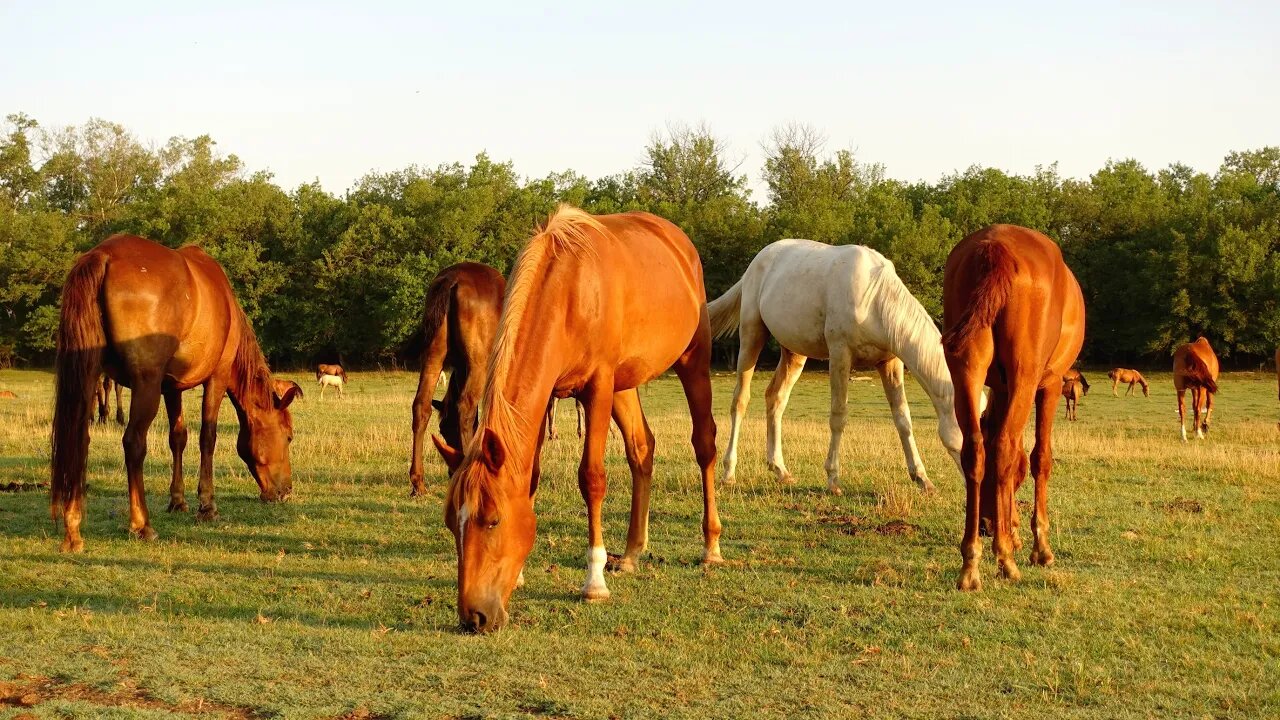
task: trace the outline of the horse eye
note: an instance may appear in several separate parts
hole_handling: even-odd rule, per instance
[[[492,530],[497,527],[499,523],[499,519],[493,519],[486,525],[487,529]]]

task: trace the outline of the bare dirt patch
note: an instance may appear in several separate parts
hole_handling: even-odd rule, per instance
[[[268,717],[252,708],[231,705],[200,699],[170,703],[152,697],[130,680],[124,679],[115,690],[106,691],[80,683],[62,681],[41,676],[19,675],[14,681],[0,681],[0,708],[9,707],[31,708],[51,700],[81,702],[102,707],[146,709],[230,718],[234,720],[252,720]]]

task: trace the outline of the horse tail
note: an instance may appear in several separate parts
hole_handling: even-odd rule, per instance
[[[970,270],[980,278],[971,295],[969,307],[963,312],[956,324],[943,333],[942,342],[947,352],[956,353],[979,331],[990,328],[1007,303],[1017,267],[1016,261],[1012,253],[1003,242],[985,242],[978,245]]]
[[[422,361],[426,351],[430,348],[439,332],[446,324],[458,280],[455,274],[450,273],[434,279],[428,289],[422,324],[417,337],[418,345],[412,355]]]
[[[51,511],[55,520],[68,503],[79,503],[85,492],[91,410],[101,371],[101,360],[106,341],[99,300],[109,257],[101,251],[90,251],[76,261],[62,289],[55,367],[55,403],[51,444]]]
[[[1215,395],[1218,391],[1217,384],[1204,360],[1193,352],[1187,352],[1186,357],[1186,367],[1185,371],[1186,377]]]
[[[717,339],[733,334],[738,330],[740,323],[740,312],[743,282],[742,278],[727,291],[719,297],[707,304],[712,336]]]

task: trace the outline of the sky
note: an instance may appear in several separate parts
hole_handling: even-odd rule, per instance
[[[0,0],[0,115],[23,111],[49,129],[82,123],[93,116],[119,122],[146,144],[207,134],[252,171],[269,170],[286,189],[315,180],[339,195],[367,172],[469,161],[481,150],[532,178],[568,169],[593,177],[635,169],[652,135],[673,124],[704,124],[726,144],[759,195],[763,143],[773,128],[786,123],[805,123],[826,135],[828,151],[851,149],[860,161],[882,163],[891,178],[932,181],[977,164],[1022,174],[1055,162],[1065,177],[1086,177],[1112,159],[1135,158],[1152,170],[1178,161],[1212,173],[1227,153],[1280,143],[1280,2],[961,2],[559,2],[555,3],[425,2],[36,2]]]

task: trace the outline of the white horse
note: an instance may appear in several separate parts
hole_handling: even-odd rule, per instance
[[[892,263],[875,250],[862,246],[832,246],[808,240],[790,239],[772,243],[755,256],[739,282],[708,306],[713,333],[718,337],[739,331],[738,377],[733,399],[729,445],[725,454],[722,483],[734,482],[740,426],[750,398],[750,383],[759,354],[771,333],[782,347],[782,356],[766,394],[768,465],[782,484],[796,482],[785,466],[781,445],[781,419],[791,391],[809,357],[830,358],[830,445],[825,467],[829,492],[843,494],[838,484],[840,445],[847,412],[847,385],[852,370],[876,367],[894,417],[911,479],[926,491],[933,491],[913,436],[910,413],[903,386],[905,362],[931,399],[939,417],[939,436],[959,467],[962,436],[954,414],[953,388],[935,323],[898,277]]]
[[[344,380],[341,376],[337,375],[318,373],[317,378],[317,383],[321,386],[320,396],[322,399],[326,388],[332,386],[337,388],[340,397],[343,397],[343,389],[345,384]]]

